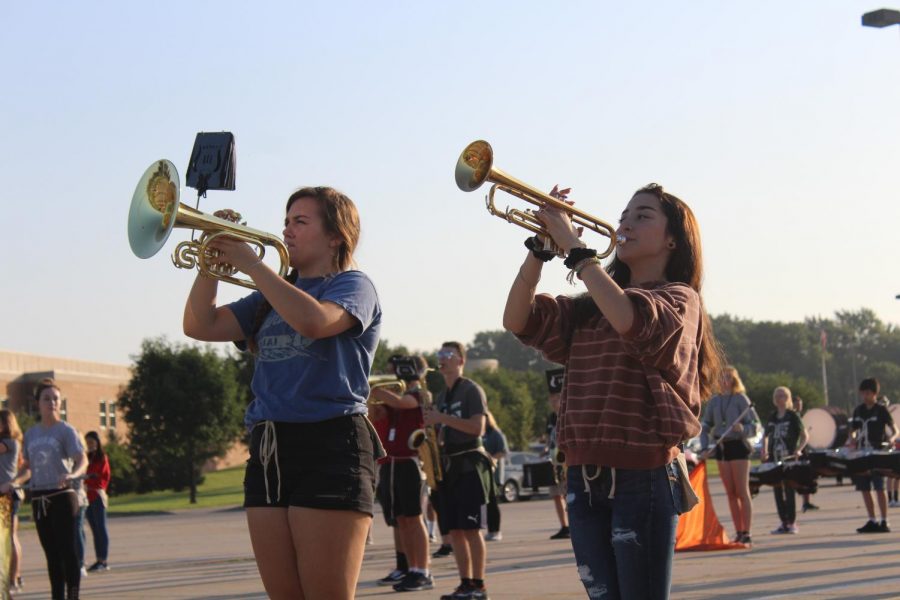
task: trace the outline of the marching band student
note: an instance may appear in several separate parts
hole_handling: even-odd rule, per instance
[[[244,416],[250,433],[250,454],[245,477],[245,505],[253,550],[266,592],[273,599],[319,598],[346,599],[353,598],[374,508],[374,459],[381,446],[366,416],[368,378],[379,338],[381,311],[375,287],[364,273],[351,269],[360,231],[358,211],[350,198],[329,187],[307,187],[292,193],[287,201],[284,234],[292,270],[285,280],[261,261],[248,243],[222,238],[211,245],[220,253],[211,261],[230,265],[253,279],[258,291],[234,303],[217,307],[217,280],[200,273],[188,297],[184,317],[184,334],[202,341],[237,341],[257,354],[252,386],[255,397]]]
[[[428,392],[422,384],[429,365],[422,356],[416,356],[412,359],[418,375],[418,379],[408,381],[408,387],[402,396],[382,386],[373,390],[372,395],[384,404],[378,407],[386,414],[380,421],[379,433],[388,456],[379,459],[380,465],[377,494],[386,523],[395,530],[398,553],[398,569],[379,581],[379,585],[392,585],[395,591],[419,591],[433,588],[433,581],[428,568],[428,537],[422,517],[422,499],[424,491],[424,478],[417,461],[417,451],[409,447],[409,440],[412,433],[424,426],[422,407]],[[400,557],[401,552],[407,567],[401,570]]]
[[[876,378],[868,378],[861,381],[858,394],[863,402],[854,409],[851,421],[851,438],[846,445],[862,450],[878,450],[892,445],[898,433],[890,414],[885,406],[877,402],[880,385]],[[884,476],[878,474],[856,475],[852,479],[857,490],[861,491],[869,520],[861,527],[857,529],[857,533],[885,533],[890,531],[887,519],[887,498],[884,488]],[[872,493],[872,489],[876,492],[881,518],[881,522],[876,521]]]
[[[21,566],[22,550],[18,535],[18,516],[19,507],[23,497],[21,488],[15,489],[21,484],[17,477],[22,456],[23,436],[14,412],[3,408],[0,412],[0,494],[8,496],[11,502],[10,521],[11,550],[9,566],[9,587],[16,592],[22,592],[23,582],[21,575]]]
[[[51,597],[55,600],[70,600],[79,598],[81,570],[78,560],[75,535],[75,519],[79,509],[77,495],[71,484],[85,473],[87,458],[78,433],[72,426],[60,419],[61,400],[60,389],[52,378],[45,378],[37,385],[36,393],[41,421],[29,429],[24,436],[24,458],[15,481],[18,483],[30,479],[33,515],[41,545],[45,553],[51,586]]]
[[[552,369],[545,372],[548,386],[549,400],[552,411],[548,417],[546,430],[547,444],[545,452],[550,458],[554,465],[554,475],[557,483],[549,488],[548,492],[552,499],[560,525],[559,531],[549,537],[552,539],[570,539],[570,533],[565,503],[566,487],[564,464],[559,464],[558,439],[558,419],[560,404],[560,399],[564,378],[564,369]]]
[[[504,313],[504,326],[526,344],[541,350],[547,359],[567,366],[559,418],[559,443],[567,462],[568,507],[572,542],[579,574],[590,598],[668,598],[677,522],[683,500],[679,469],[674,462],[680,452],[679,445],[699,432],[700,402],[715,377],[718,353],[700,295],[702,268],[700,237],[696,220],[687,205],[654,183],[635,192],[622,214],[617,235],[622,241],[611,264],[604,271],[595,251],[582,243],[567,213],[545,204],[537,213],[555,245],[567,255],[566,264],[585,284],[589,293],[576,297],[535,295],[543,261],[553,258],[534,237],[525,243],[530,250],[512,285]],[[550,192],[564,199],[568,189]]]
[[[794,411],[789,387],[780,386],[773,391],[773,402],[776,409],[769,417],[766,424],[761,456],[761,461],[775,463],[799,457],[808,440],[808,434],[799,415]],[[770,533],[774,534],[796,534],[799,530],[796,524],[796,497],[794,489],[785,482],[773,486],[777,511],[782,524]]]
[[[756,435],[756,425],[758,421],[738,372],[733,366],[723,369],[720,393],[712,397],[707,404],[702,419],[701,446],[706,449],[701,455],[704,460],[714,454],[717,461],[718,468],[728,499],[730,511],[736,531],[734,542],[750,545],[752,541],[751,537],[752,505],[749,483],[750,459],[751,449],[748,439]],[[712,441],[714,448],[709,447]]]
[[[485,584],[486,548],[482,532],[485,505],[493,489],[490,459],[484,451],[481,438],[485,431],[487,404],[484,391],[478,384],[463,376],[465,349],[460,342],[444,342],[438,353],[439,368],[447,387],[439,393],[436,402],[437,409],[425,410],[425,422],[429,425],[441,424],[443,477],[440,487],[439,519],[446,519],[461,582],[454,592],[440,596],[442,600],[484,600],[488,598]]]
[[[489,409],[486,413],[486,430],[482,441],[486,452],[493,460],[494,467],[493,471],[494,475],[495,492],[502,486],[505,472],[504,459],[509,453],[509,446],[505,435],[499,427],[492,413]],[[487,504],[487,530],[486,541],[502,541],[501,522],[501,514],[499,506],[499,493],[494,493],[490,497]]]

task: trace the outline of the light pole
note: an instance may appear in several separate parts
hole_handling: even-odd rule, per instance
[[[900,11],[889,9],[881,9],[869,12],[862,15],[862,25],[870,27],[882,28],[897,24],[900,24]]]

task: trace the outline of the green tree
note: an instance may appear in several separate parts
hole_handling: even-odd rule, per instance
[[[502,368],[519,371],[541,371],[558,366],[553,363],[546,361],[538,351],[524,345],[511,333],[505,330],[496,330],[479,332],[467,349],[468,358],[496,358]]]
[[[529,442],[534,438],[534,402],[529,388],[527,374],[506,369],[500,368],[495,371],[482,370],[467,375],[484,388],[490,409],[512,448],[527,449]]]
[[[130,429],[130,447],[139,481],[139,492],[154,489],[190,489],[190,503],[196,503],[196,488],[201,479],[201,468],[207,460],[222,456],[238,438],[242,430],[243,398],[239,390],[234,364],[208,348],[171,344],[164,339],[151,339],[143,341],[141,354],[136,358],[131,381],[119,397],[119,406]]]
[[[109,431],[107,440],[103,445],[103,449],[110,463],[111,478],[108,491],[111,496],[133,492],[138,489],[139,485],[136,468],[128,446],[120,442],[113,431]]]

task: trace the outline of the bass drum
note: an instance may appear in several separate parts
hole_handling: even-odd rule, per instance
[[[849,438],[849,426],[847,414],[842,408],[830,406],[810,409],[803,415],[802,420],[809,436],[808,447],[813,450],[822,450],[842,447]]]

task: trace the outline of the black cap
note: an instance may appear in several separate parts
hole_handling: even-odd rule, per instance
[[[565,370],[562,368],[549,370],[545,371],[549,393],[560,393],[562,390]]]

